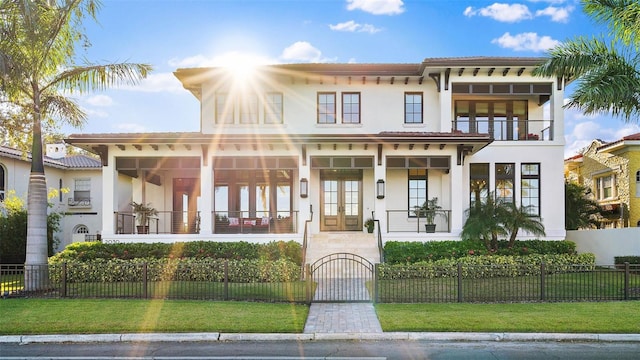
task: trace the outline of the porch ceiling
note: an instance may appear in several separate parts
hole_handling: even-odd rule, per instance
[[[411,150],[416,149],[427,149],[436,146],[441,149],[448,145],[454,145],[464,148],[467,154],[475,153],[489,144],[493,141],[488,134],[424,132],[383,132],[375,134],[229,134],[224,135],[216,134],[188,133],[155,133],[91,134],[72,134],[65,142],[99,155],[104,155],[109,146],[116,146],[122,150],[141,150],[143,146],[147,146],[154,150],[168,150],[172,151],[180,147],[190,150],[192,146],[198,146],[222,148],[235,148],[239,150],[243,148],[264,149],[271,149],[285,145],[302,145],[311,146],[341,148],[346,145],[349,150],[357,148],[379,145],[392,145],[396,150],[401,146],[406,146]]]

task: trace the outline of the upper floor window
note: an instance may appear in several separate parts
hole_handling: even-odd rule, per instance
[[[408,190],[409,188],[408,199],[410,216],[416,216],[415,210],[423,206],[423,204],[427,201],[428,191],[427,178],[428,180],[428,173],[427,169],[408,169]]]
[[[317,114],[318,118],[317,120],[319,124],[336,124],[336,92],[319,92],[317,96]]]
[[[342,93],[342,122],[350,124],[357,124],[361,122],[360,117],[360,93]]]
[[[90,200],[91,179],[86,178],[81,179],[74,179],[74,200],[77,201],[86,200]]]
[[[483,133],[490,134],[494,140],[534,140],[539,138],[539,135],[534,133],[534,129],[529,129],[530,124],[527,120],[527,100],[479,101],[459,100],[455,102],[455,118],[453,126],[454,130],[461,131],[465,133]]]
[[[257,94],[253,93],[251,94],[247,94],[242,97],[240,103],[240,124],[258,124],[258,98]]]
[[[507,203],[514,203],[515,194],[514,193],[514,180],[515,176],[514,171],[514,163],[499,163],[495,165],[495,179],[496,183],[495,192],[496,200],[498,200]]]
[[[470,165],[470,202],[472,206],[477,203],[481,203],[485,199],[488,197],[489,191],[489,164],[485,163],[475,163]]]
[[[419,124],[423,123],[423,93],[413,93],[409,92],[405,94],[405,124]]]
[[[6,172],[4,167],[1,163],[0,166],[0,201],[3,201],[5,198],[7,189],[6,188]]]
[[[529,215],[540,216],[540,164],[536,163],[523,163],[521,166],[521,205],[527,207]]]
[[[265,96],[265,117],[264,122],[267,124],[279,124],[283,123],[283,97],[282,93],[268,92]]]
[[[233,104],[230,100],[228,94],[218,93],[216,96],[216,123],[221,124],[234,124],[234,113]]]
[[[615,181],[616,183],[616,178],[615,174],[610,174],[605,176],[599,177],[595,179],[596,189],[596,196],[597,200],[604,200],[613,198],[617,195],[616,186]]]

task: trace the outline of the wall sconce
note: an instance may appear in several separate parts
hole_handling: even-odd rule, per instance
[[[380,179],[377,182],[377,187],[376,185],[377,193],[377,198],[380,199],[384,199],[385,195],[385,184],[384,180]]]
[[[308,196],[308,181],[306,178],[302,178],[301,180],[300,178],[300,197],[303,198],[307,198]]]

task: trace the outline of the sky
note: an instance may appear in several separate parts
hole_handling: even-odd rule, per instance
[[[272,64],[295,63],[419,63],[426,58],[480,56],[536,57],[545,55],[549,48],[578,36],[598,36],[608,34],[607,28],[585,15],[578,0],[532,0],[510,1],[450,0],[104,0],[96,21],[86,20],[83,26],[92,46],[79,50],[79,57],[95,63],[135,62],[151,64],[155,70],[139,85],[122,87],[102,92],[74,96],[88,115],[88,123],[81,129],[63,128],[64,133],[176,132],[199,131],[199,101],[183,87],[172,73],[179,68],[221,66],[237,63]],[[568,108],[565,112],[565,158],[576,154],[594,139],[613,141],[629,134],[640,132],[640,122],[628,123],[608,115],[588,116]]]

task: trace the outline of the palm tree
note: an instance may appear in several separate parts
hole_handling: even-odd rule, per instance
[[[507,213],[504,220],[504,224],[509,233],[509,238],[508,247],[511,248],[514,244],[518,233],[520,229],[524,230],[533,235],[539,235],[543,236],[546,235],[543,224],[538,217],[532,216],[530,211],[531,205],[518,207],[515,203],[509,203],[504,205],[505,209]]]
[[[574,230],[590,228],[595,228],[599,225],[598,218],[600,211],[600,207],[596,201],[590,198],[590,189],[578,184],[569,182],[565,182],[565,228],[568,230]]]
[[[63,121],[78,127],[85,122],[86,116],[75,101],[66,96],[75,92],[84,92],[92,90],[103,90],[111,86],[122,84],[135,84],[152,70],[149,65],[128,63],[78,65],[74,62],[76,45],[80,41],[88,44],[81,28],[82,19],[89,16],[95,20],[100,4],[99,0],[2,0],[0,4],[0,90],[5,98],[20,109],[31,124],[33,135],[31,150],[32,158],[27,201],[28,218],[27,231],[27,247],[25,265],[25,290],[39,290],[45,288],[47,275],[37,269],[47,264],[47,192],[43,160],[42,125],[44,121]]]
[[[640,91],[640,65],[637,50],[640,45],[640,3],[635,0],[582,0],[584,11],[596,21],[607,25],[614,39],[609,43],[600,38],[577,37],[550,50],[546,61],[534,70],[534,75],[546,77],[555,76],[567,79],[578,79],[574,93],[570,96],[567,106],[582,110],[585,114],[608,113],[622,117],[626,122],[637,121],[640,114],[640,100],[637,95]]]
[[[467,219],[464,224],[461,235],[463,240],[470,240],[479,239],[483,241],[487,250],[492,251],[497,250],[498,236],[506,236],[509,232],[505,224],[506,218],[508,214],[501,200],[496,200],[493,192],[480,201],[475,201],[470,208],[466,210]]]

